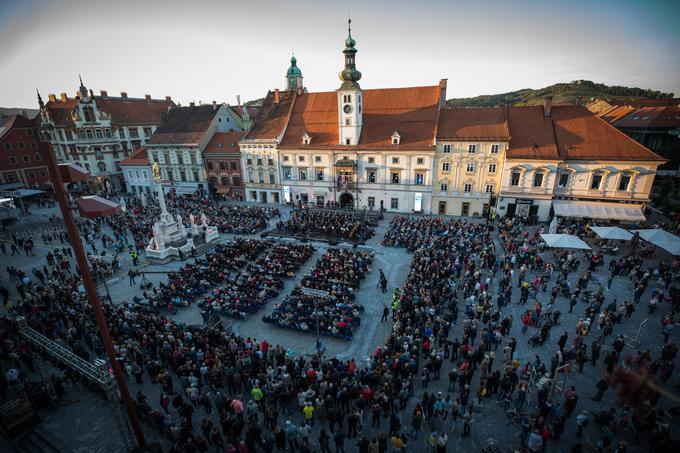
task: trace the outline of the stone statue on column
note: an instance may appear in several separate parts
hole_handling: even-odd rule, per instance
[[[205,213],[202,213],[201,216],[201,225],[203,226],[207,226],[208,222],[207,215],[206,217]]]

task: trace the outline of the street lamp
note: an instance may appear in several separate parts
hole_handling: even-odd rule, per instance
[[[94,315],[95,320],[124,406],[139,447],[145,447],[144,435],[131,398],[128,386],[117,358],[107,322],[102,308],[84,249],[68,203],[68,199],[63,184],[81,181],[87,178],[88,173],[74,164],[58,165],[55,156],[50,140],[54,127],[51,123],[43,121],[40,127],[41,139],[47,144],[47,164],[56,198],[58,202],[73,250]],[[102,204],[100,200],[89,198],[77,201],[80,212],[86,216],[96,217],[116,211],[110,203]]]

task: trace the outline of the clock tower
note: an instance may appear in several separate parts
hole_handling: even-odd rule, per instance
[[[354,146],[358,145],[360,137],[362,125],[362,91],[358,83],[361,78],[361,73],[355,68],[355,56],[357,52],[355,48],[356,43],[351,34],[351,19],[348,19],[348,36],[345,42],[345,48],[343,52],[345,61],[344,68],[340,73],[339,77],[342,82],[341,87],[337,90],[338,102],[339,144],[346,146]]]

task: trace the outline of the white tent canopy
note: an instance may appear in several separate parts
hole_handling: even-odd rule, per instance
[[[589,228],[594,232],[601,238],[605,239],[622,240],[628,240],[632,239],[633,235],[629,231],[619,227],[602,227],[594,226]]]
[[[567,234],[541,234],[542,239],[546,242],[547,246],[553,248],[565,248],[578,249],[589,250],[592,248],[582,240],[576,236]]]
[[[674,255],[680,255],[680,237],[674,235],[662,229],[644,229],[632,231],[639,234],[640,238],[657,246],[665,250]]]

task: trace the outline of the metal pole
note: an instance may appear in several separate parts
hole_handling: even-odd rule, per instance
[[[124,404],[139,446],[145,446],[144,435],[131,398],[128,386],[119,364],[110,333],[99,299],[96,287],[90,271],[89,264],[86,256],[71,212],[68,203],[62,180],[51,143],[46,137],[42,137],[47,145],[47,163],[56,197],[58,202],[74,253],[93,312],[95,320],[115,378],[121,398]],[[42,125],[41,130],[49,133],[51,127]]]
[[[320,340],[319,318],[318,307],[318,300],[315,296],[315,313],[316,323],[316,327],[317,345]]]

